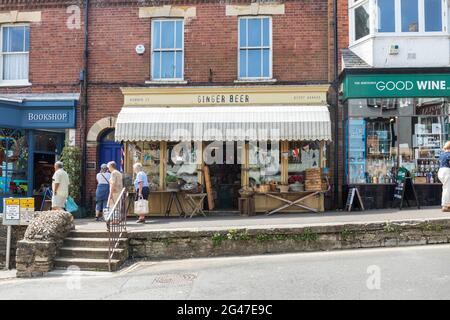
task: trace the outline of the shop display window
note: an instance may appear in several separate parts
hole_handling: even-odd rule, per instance
[[[199,148],[197,143],[193,142],[183,142],[179,143],[168,143],[167,154],[167,175],[175,176],[183,180],[187,183],[196,184],[198,181],[198,174],[197,170],[198,166],[198,152]]]
[[[305,179],[305,170],[313,168],[319,168],[321,160],[320,149],[320,143],[316,141],[315,142],[298,141],[294,142],[289,142],[288,157],[288,183],[291,184],[298,182],[303,183]]]
[[[160,181],[160,142],[136,142],[138,143],[128,144],[129,159],[132,159],[132,165],[139,162],[143,165],[144,170],[146,173],[150,184],[156,187],[159,187]]]
[[[354,117],[355,114],[359,114],[358,105],[363,105],[364,99],[350,102],[348,111],[349,117],[346,127],[346,168],[347,182],[351,184],[370,183],[376,184],[393,183],[398,168],[403,167],[409,170],[416,184],[438,183],[437,172],[439,168],[439,163],[438,159],[444,144],[449,138],[449,128],[448,105],[447,100],[442,98],[409,98],[405,99],[390,99],[392,108],[386,108],[388,99],[384,99],[384,103],[377,106],[381,111],[380,115],[384,114],[383,108],[396,115],[394,116],[366,117]],[[411,114],[411,116],[402,116],[402,114]]]
[[[249,142],[249,178],[250,186],[254,186],[274,182],[281,182],[280,146],[279,142],[272,142],[258,141],[258,142]]]
[[[0,161],[1,165],[0,170],[0,193],[5,194],[9,194],[26,195],[28,191],[28,180],[27,176],[28,164],[28,146],[24,130],[10,129],[0,129]]]

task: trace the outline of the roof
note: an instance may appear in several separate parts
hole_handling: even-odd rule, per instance
[[[78,100],[80,95],[79,93],[56,93],[34,94],[22,94],[0,94],[0,101],[4,101],[21,103],[28,101],[67,101]]]
[[[115,135],[117,141],[251,141],[282,140],[331,140],[331,126],[329,110],[327,106],[254,106],[248,107],[224,106],[211,108],[199,107],[125,107],[121,111],[117,119]]]
[[[352,51],[349,49],[342,49],[341,51],[343,63],[343,69],[354,69],[363,68],[367,69],[368,68],[373,68],[361,58]]]

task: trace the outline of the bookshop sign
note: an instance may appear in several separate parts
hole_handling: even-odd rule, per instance
[[[347,75],[343,83],[344,99],[355,98],[385,98],[408,97],[443,97],[450,96],[450,74],[382,74],[371,74],[369,75]]]

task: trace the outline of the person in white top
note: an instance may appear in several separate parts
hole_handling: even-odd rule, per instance
[[[63,167],[63,163],[58,161],[54,164],[55,172],[52,178],[52,189],[53,193],[52,200],[52,210],[64,210],[67,198],[69,195],[69,186],[70,182],[68,174],[64,171]]]
[[[97,181],[96,198],[96,221],[103,221],[103,216],[104,210],[107,206],[109,195],[109,181],[111,176],[109,172],[106,164],[102,164],[100,172],[96,176]]]

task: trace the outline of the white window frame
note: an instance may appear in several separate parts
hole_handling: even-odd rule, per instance
[[[18,53],[9,53],[3,52],[3,32],[4,28],[13,27],[19,27],[26,26],[30,28],[29,30],[31,30],[30,25],[25,23],[19,23],[15,24],[4,24],[0,25],[0,87],[7,86],[26,86],[31,85],[29,81],[30,63],[30,51],[26,51]],[[3,65],[4,64],[3,60],[4,56],[10,54],[28,54],[28,72],[27,79],[15,80],[3,80]],[[30,33],[30,39],[31,37],[31,32]],[[28,47],[30,47],[30,43],[29,45]]]
[[[154,82],[177,82],[184,81],[185,47],[184,40],[185,23],[184,19],[163,19],[159,18],[157,19],[152,19],[151,26],[151,52],[150,79]],[[175,48],[171,49],[157,49],[157,51],[162,52],[166,51],[169,52],[182,52],[182,56],[181,63],[182,61],[181,72],[181,78],[154,78],[153,75],[154,60],[153,33],[155,29],[154,26],[155,22],[162,22],[164,21],[174,21],[172,22],[181,21],[182,23],[182,46],[180,50]],[[162,54],[161,56],[159,69],[161,74],[162,60]],[[160,41],[162,41],[162,26],[161,24],[160,33]],[[176,45],[176,31],[174,34],[174,42]],[[176,56],[175,58],[175,68],[176,66]]]
[[[238,20],[238,35],[237,56],[238,74],[237,79],[240,81],[248,81],[269,80],[273,80],[273,39],[272,16],[240,16]],[[256,47],[244,47],[241,49],[269,49],[269,77],[241,77],[240,74],[241,74],[240,55],[241,48],[240,43],[240,27],[242,19],[263,19],[268,17],[269,21],[269,47],[264,46]],[[248,28],[247,30],[247,40],[248,38]],[[261,64],[263,64],[263,59],[261,59]],[[247,70],[248,68],[248,62],[247,64]]]
[[[421,37],[434,36],[443,36],[448,35],[448,22],[447,18],[448,12],[448,0],[442,0],[442,10],[441,14],[442,24],[442,31],[425,31],[425,0],[418,0],[418,13],[419,17],[418,21],[419,25],[419,31],[415,32],[401,32],[401,0],[395,0],[395,32],[378,32],[379,23],[378,10],[378,0],[361,0],[357,1],[353,0],[349,0],[349,22],[350,44],[352,45],[357,44],[375,36],[380,37],[386,36],[391,37],[417,36]],[[367,2],[369,2],[369,12],[374,15],[369,17],[370,21],[370,34],[355,41],[355,31],[354,10],[358,7]]]

